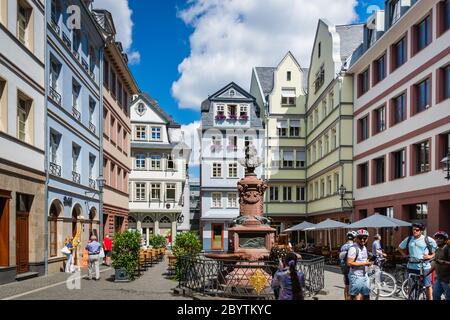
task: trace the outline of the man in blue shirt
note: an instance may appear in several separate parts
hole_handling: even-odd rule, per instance
[[[86,249],[88,252],[89,257],[88,258],[88,274],[89,280],[92,280],[92,278],[95,271],[95,280],[99,280],[100,278],[99,265],[99,256],[102,245],[98,242],[97,241],[97,237],[93,234],[90,239],[90,242],[87,244]]]
[[[431,274],[428,273],[431,267],[430,261],[434,258],[437,247],[435,240],[430,237],[422,235],[425,228],[423,224],[417,223],[412,224],[412,235],[404,239],[399,246],[399,251],[403,256],[407,256],[410,258],[407,265],[408,273],[411,274],[420,274],[420,265],[419,260],[424,260],[423,266],[425,274],[429,274],[424,279],[424,284],[426,288],[427,299],[432,301],[432,287]]]

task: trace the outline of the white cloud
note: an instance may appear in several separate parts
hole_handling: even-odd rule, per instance
[[[129,56],[129,64],[138,64],[140,61],[140,52],[132,50],[132,28],[133,30],[132,11],[129,5],[128,0],[94,0],[94,8],[105,9],[109,11],[112,14],[117,33],[116,37],[117,41],[121,42],[125,51]]]
[[[289,50],[297,57],[302,67],[308,67],[318,19],[325,18],[336,24],[350,23],[357,16],[354,9],[357,0],[222,0],[189,0],[189,7],[178,12],[179,17],[188,25],[195,29],[190,37],[191,54],[178,66],[180,78],[172,84],[172,94],[178,101],[180,107],[199,110],[201,102],[211,94],[231,81],[235,81],[245,88],[249,88],[252,66],[275,66]]]

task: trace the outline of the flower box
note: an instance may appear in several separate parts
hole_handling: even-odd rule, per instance
[[[240,116],[240,120],[247,121],[248,121],[249,118],[247,114],[243,114]]]
[[[229,120],[233,121],[237,120],[237,115],[235,114],[230,114],[228,118]]]
[[[216,115],[215,120],[220,121],[224,121],[226,118],[226,116],[222,113],[220,113]]]

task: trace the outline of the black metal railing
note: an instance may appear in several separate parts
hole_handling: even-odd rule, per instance
[[[59,35],[60,31],[60,27],[59,27],[57,22],[52,18],[50,21],[50,25],[55,32],[56,33]]]
[[[50,163],[50,174],[55,176],[59,176],[60,178],[61,174],[61,166],[58,165],[54,163]]]
[[[68,36],[67,37],[66,33],[62,32],[63,43],[64,43],[69,50],[71,50],[72,43]]]
[[[275,295],[271,286],[272,278],[278,269],[278,263],[271,261],[259,261],[255,262],[242,260],[237,261],[208,259],[202,256],[194,258],[190,257],[183,257],[178,259],[177,266],[179,278],[179,287],[184,288],[205,295],[219,296],[227,298],[248,299],[257,299],[270,300],[275,299]],[[302,255],[303,259],[298,261],[297,269],[302,271],[305,275],[306,295],[311,296],[317,293],[324,288],[324,257],[306,254]]]
[[[50,97],[59,104],[61,104],[62,97],[54,88],[50,87]]]
[[[81,113],[78,111],[76,107],[73,107],[72,109],[72,113],[75,118],[79,121],[81,120]]]
[[[78,173],[74,171],[72,173],[72,178],[73,182],[80,184],[81,180],[81,175]]]
[[[84,69],[88,72],[89,72],[89,67],[87,61],[83,58],[81,58],[81,63]]]

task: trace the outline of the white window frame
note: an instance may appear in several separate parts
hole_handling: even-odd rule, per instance
[[[167,183],[165,187],[166,197],[166,201],[169,202],[176,201],[176,184],[174,183]],[[169,190],[173,190],[174,197],[173,198],[169,198],[168,195],[169,194]]]
[[[237,193],[228,193],[227,196],[227,207],[230,208],[238,208]]]
[[[136,154],[135,161],[135,169],[141,170],[145,170],[146,168],[146,158],[145,154]],[[143,159],[143,166],[140,166],[139,163],[141,163],[142,165],[142,161]],[[139,157],[143,156],[142,157],[142,158]]]
[[[135,128],[135,134],[136,140],[138,140],[143,141],[147,139],[147,127],[142,125],[137,125]]]
[[[155,200],[161,201],[161,184],[159,183],[151,183],[151,187],[150,196],[152,201]],[[154,191],[158,191],[158,197],[155,197]]]
[[[212,168],[211,177],[214,178],[222,178],[222,163],[215,162],[212,164]]]
[[[211,195],[211,208],[222,208],[222,193],[217,192],[213,192]]]
[[[236,163],[229,163],[228,166],[228,178],[238,178],[238,164]]]
[[[161,155],[155,155],[155,154],[150,156],[150,170],[153,171],[161,171],[162,169],[162,159]]]
[[[151,140],[154,141],[161,141],[162,133],[161,127],[151,127]],[[154,136],[155,134],[155,138]]]
[[[138,182],[136,182],[135,185],[135,192],[134,197],[135,201],[146,201],[146,191],[147,187],[146,183]],[[143,185],[143,188],[137,186],[142,185]],[[143,197],[140,196],[144,195],[143,196]]]

